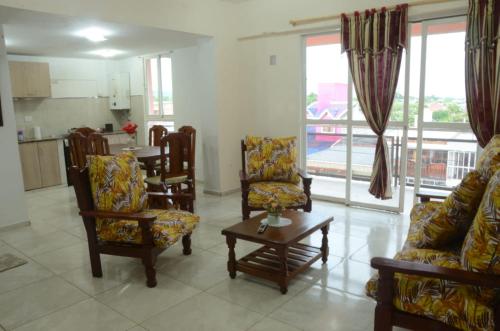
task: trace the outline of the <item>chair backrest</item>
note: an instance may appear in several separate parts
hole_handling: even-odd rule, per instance
[[[161,125],[153,125],[149,130],[149,145],[152,146],[160,146],[161,143],[161,139],[168,134],[168,129]]]
[[[184,126],[178,129],[178,131],[185,134],[189,137],[190,141],[190,149],[185,149],[184,156],[185,159],[190,159],[192,167],[193,166],[195,166],[196,140],[196,129],[195,129],[191,126]]]
[[[247,149],[246,146],[245,141],[243,138],[241,141],[241,149],[242,167],[242,171],[245,175],[246,173],[246,153]]]
[[[91,155],[110,155],[110,151],[109,146],[108,139],[101,134],[97,133],[93,133],[88,136],[87,141],[88,139],[88,154]]]
[[[88,127],[87,127],[76,128],[75,132],[81,133],[83,136],[87,137],[91,134],[96,132],[97,131],[93,129]]]
[[[70,152],[71,165],[81,169],[85,167],[87,162],[86,157],[88,153],[88,141],[86,137],[82,134],[78,132],[72,132],[68,137],[69,146]]]
[[[89,211],[94,209],[94,205],[93,201],[91,188],[90,183],[88,167],[79,168],[74,166],[69,169],[69,174],[74,187],[75,192],[79,209],[82,211]]]
[[[185,149],[190,150],[190,137],[183,133],[170,133],[161,139],[160,149],[161,153],[161,166],[160,171],[161,181],[163,182],[166,178],[184,175],[188,175],[188,172],[184,166],[185,161],[188,165],[188,169],[192,169],[191,160],[185,158]]]

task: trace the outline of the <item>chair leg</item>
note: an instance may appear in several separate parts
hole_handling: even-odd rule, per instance
[[[150,251],[147,255],[142,258],[142,261],[145,268],[145,272],[147,279],[147,286],[151,288],[152,288],[156,287],[157,283],[156,276],[156,272],[154,266],[155,262],[155,258],[152,255]]]
[[[89,245],[89,257],[90,255],[92,273],[93,277],[97,277],[98,278],[102,277],[102,269],[100,255],[96,248],[92,246],[96,246],[95,245],[94,243],[89,242],[88,247]]]
[[[244,220],[248,220],[250,217],[250,211],[248,207],[243,200],[242,205],[242,219]]]
[[[185,255],[191,255],[192,251],[191,246],[191,234],[187,234],[182,237],[183,253]]]

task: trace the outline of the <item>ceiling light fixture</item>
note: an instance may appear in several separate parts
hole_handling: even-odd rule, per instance
[[[97,50],[89,52],[89,54],[97,55],[103,57],[109,58],[124,53],[124,52],[119,50],[113,49],[100,49],[98,50]]]
[[[107,38],[106,37],[110,35],[110,32],[106,30],[96,27],[92,27],[82,30],[77,33],[78,36],[83,37],[93,42],[101,42],[107,40]]]

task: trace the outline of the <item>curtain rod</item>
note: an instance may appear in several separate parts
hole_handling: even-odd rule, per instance
[[[291,20],[289,22],[292,26],[305,25],[317,23],[326,21],[337,20],[341,18],[341,14],[336,14],[338,15],[333,15],[316,17],[303,19]],[[410,7],[421,6],[435,4],[446,3],[460,1],[462,0],[422,0],[407,4]],[[392,6],[386,7],[388,11],[396,8],[396,6]]]
[[[267,38],[297,34],[304,34],[309,33],[320,32],[329,29],[336,28],[340,28],[336,25],[328,25],[330,26],[325,26],[309,28],[287,30],[275,32],[265,32],[260,34],[242,37],[238,38],[238,41],[246,41],[258,39]],[[306,20],[316,20],[315,22],[305,23],[299,23],[304,20],[289,21],[293,26],[293,22],[298,22],[294,26],[298,25],[311,24],[318,22],[340,19],[341,15],[336,15],[334,16],[327,16],[320,18],[312,18]],[[420,0],[422,1],[412,3],[408,6],[417,6],[435,4],[448,2],[452,2],[463,1],[461,0]],[[318,20],[321,19],[321,21]]]

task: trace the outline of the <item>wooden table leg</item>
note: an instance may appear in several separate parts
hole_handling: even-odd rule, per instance
[[[288,266],[287,258],[288,256],[288,247],[285,246],[278,249],[276,249],[277,254],[279,258],[281,266],[281,274],[282,272],[281,278],[279,284],[281,293],[286,294],[288,290],[288,275],[289,277]]]
[[[328,239],[329,225],[327,225],[321,228],[321,230],[323,235],[322,240],[321,253],[322,251],[322,259],[323,263],[326,263],[328,259],[329,252]]]
[[[234,250],[236,242],[236,238],[232,236],[228,235],[226,237],[226,242],[228,246],[229,249],[227,266],[230,277],[233,279],[236,277],[236,261],[235,250]]]
[[[156,175],[155,170],[156,160],[144,160],[144,165],[146,169],[147,178],[148,177],[155,177]]]

